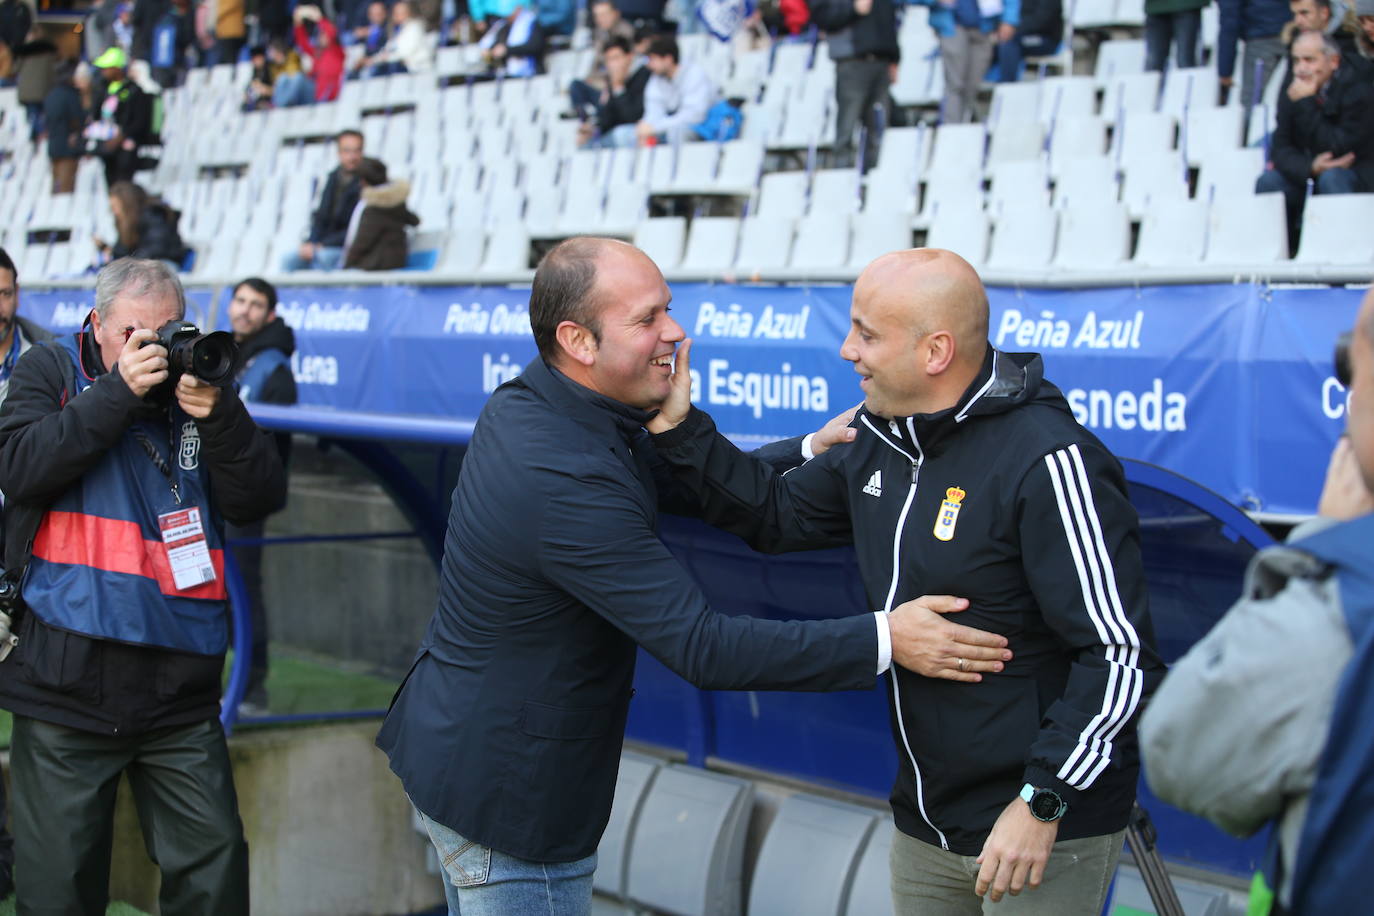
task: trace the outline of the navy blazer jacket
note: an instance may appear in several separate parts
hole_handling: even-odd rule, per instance
[[[417,808],[470,840],[530,861],[568,862],[594,853],[609,818],[634,672],[637,643],[691,683],[704,688],[831,690],[870,688],[876,677],[877,635],[872,615],[818,621],[786,622],[725,615],[710,611],[704,595],[656,535],[658,502],[653,466],[658,460],[635,411],[580,388],[536,359],[518,378],[498,388],[481,413],[455,489],[440,579],[438,605],[411,670],[395,697],[377,740]]]

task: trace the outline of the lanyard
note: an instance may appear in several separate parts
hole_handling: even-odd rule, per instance
[[[0,365],[0,383],[9,379],[17,360],[19,352],[22,346],[22,336],[17,321],[13,327],[10,348],[3,361]]]
[[[173,496],[179,506],[182,502],[181,493],[178,485],[167,462],[143,430],[137,427],[133,427],[132,432],[138,440],[154,465],[168,482]],[[172,435],[169,429],[169,452],[173,446]]]

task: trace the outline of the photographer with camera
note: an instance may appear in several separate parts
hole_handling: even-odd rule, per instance
[[[174,272],[158,261],[123,259],[108,264],[96,277],[95,307],[79,333],[32,347],[17,363],[0,417],[0,488],[6,495],[6,568],[26,567],[15,629],[19,643],[0,665],[0,705],[15,713],[11,754],[19,911],[100,914],[107,905],[116,788],[123,773],[128,775],[148,851],[161,868],[160,909],[164,916],[248,913],[248,860],[224,734],[218,719],[221,677],[229,630],[223,559],[224,523],[247,523],[281,507],[285,499],[285,476],[271,436],[257,428],[231,386],[236,350],[227,334],[204,335],[183,319],[186,298]]]

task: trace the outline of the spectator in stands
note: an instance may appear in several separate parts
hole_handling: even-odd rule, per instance
[[[295,347],[293,330],[276,314],[278,298],[275,286],[260,278],[252,277],[242,281],[234,288],[228,312],[234,338],[238,346],[238,364],[235,375],[240,398],[246,403],[296,404],[297,390],[290,363]],[[269,697],[266,686],[269,664],[269,624],[262,592],[262,545],[236,546],[234,552],[247,593],[253,635],[247,685],[238,711],[241,716],[262,716],[269,711]],[[230,541],[261,539],[264,533],[265,518],[241,525],[227,524],[226,535]],[[290,433],[276,433],[275,440],[284,470],[288,464],[291,441]]]
[[[356,215],[350,219],[350,228],[345,240],[344,267],[365,270],[397,270],[405,267],[408,254],[407,228],[419,225],[419,218],[405,206],[411,184],[404,180],[389,181],[385,164],[373,158],[364,158],[358,169],[361,191]]]
[[[700,66],[692,62],[682,62],[676,40],[670,35],[659,35],[650,40],[647,52],[647,67],[651,74],[644,91],[644,115],[634,130],[640,143],[652,142],[652,138],[671,141],[699,139],[693,129],[704,121],[719,95],[717,86]]]
[[[1357,40],[1361,56],[1367,59],[1374,58],[1374,0],[1356,0],[1356,6],[1357,20],[1361,30]]]
[[[106,84],[106,94],[100,104],[100,119],[87,128],[88,136],[98,142],[98,153],[104,165],[107,189],[122,181],[132,181],[139,164],[139,146],[150,141],[153,135],[153,101],[137,82],[127,77],[128,60],[123,50],[111,47],[93,62]]]
[[[1342,68],[1362,82],[1374,82],[1374,61],[1360,53],[1357,38],[1363,34],[1354,8],[1349,8],[1342,2],[1337,16],[1331,0],[1291,0],[1290,7],[1293,14],[1293,20],[1286,29],[1284,35],[1287,42],[1295,41],[1297,35],[1307,31],[1318,31],[1330,38],[1342,56]],[[1290,77],[1296,61],[1290,55]]]
[[[117,44],[113,26],[118,10],[121,5],[120,0],[100,0],[94,6],[83,22],[82,39],[83,57],[93,60],[107,48]]]
[[[163,88],[170,88],[182,84],[191,50],[195,41],[194,22],[189,0],[171,0],[169,7],[154,25],[150,61],[152,78]]]
[[[353,30],[353,36],[363,50],[363,57],[371,57],[379,54],[386,45],[390,37],[389,12],[385,3],[380,0],[375,0],[367,4],[365,15],[366,21]]]
[[[146,842],[161,871],[159,912],[168,916],[248,913],[248,858],[225,738],[218,717],[229,617],[222,571],[223,519],[246,523],[282,506],[286,479],[269,434],[257,429],[232,387],[217,388],[186,373],[170,385],[166,350],[156,342],[156,329],[185,315],[185,296],[176,275],[159,262],[123,259],[106,266],[96,278],[95,307],[80,332],[32,349],[19,360],[0,417],[0,486],[6,495],[6,568],[25,568],[18,642],[0,681],[0,704],[14,713],[11,758],[19,913],[103,914],[108,903],[116,788],[126,773]],[[160,534],[176,527],[177,553],[194,561],[187,566],[171,562]]]
[[[214,31],[216,42],[215,49],[216,63],[231,64],[236,63],[246,41],[245,0],[215,0],[213,5],[215,18]]]
[[[665,32],[664,12],[666,5],[666,0],[616,0],[616,4],[622,16],[638,29],[646,29],[655,33]]]
[[[1228,833],[1245,837],[1273,824],[1267,864],[1252,885],[1249,913],[1338,914],[1366,911],[1369,867],[1374,858],[1367,792],[1374,775],[1371,735],[1374,598],[1374,348],[1374,294],[1365,297],[1349,341],[1349,378],[1337,370],[1348,393],[1347,429],[1332,453],[1316,517],[1294,528],[1285,545],[1264,549],[1252,559],[1242,595],[1214,628],[1176,662],[1143,716],[1140,736],[1149,786],[1162,800],[1210,820]]]
[[[36,25],[29,33],[28,40],[14,51],[14,67],[18,100],[24,107],[30,124],[30,140],[36,142],[44,132],[43,103],[53,85],[57,60],[57,46],[47,38]]]
[[[275,78],[274,68],[269,64],[267,57],[267,48],[261,44],[250,48],[250,58],[251,68],[249,86],[245,89],[243,108],[244,112],[270,109],[273,104],[273,93]]]
[[[990,0],[986,4],[975,0],[957,0],[952,3],[938,2],[933,6],[929,19],[932,29],[938,34],[945,81],[945,93],[942,101],[941,122],[957,124],[977,120],[976,101],[981,83],[989,68],[994,52],[994,43],[1012,40],[1020,20],[1020,0]]]
[[[479,43],[484,61],[491,72],[511,77],[530,77],[543,72],[543,57],[545,50],[545,35],[534,8],[521,4],[516,7],[509,17],[498,20],[491,24]]]
[[[1291,16],[1287,0],[1219,0],[1220,28],[1216,49],[1218,76],[1224,95],[1233,87],[1238,40],[1244,40],[1244,55],[1241,61],[1240,86],[1241,104],[1248,108],[1254,104],[1265,83],[1286,56],[1287,49],[1279,34]],[[1260,81],[1255,83],[1255,69],[1258,64],[1261,69]]]
[[[116,8],[112,28],[115,40],[113,46],[118,47],[133,59],[132,54],[135,36],[135,30],[132,17],[133,11],[133,5],[129,2],[122,2]]]
[[[876,130],[875,105],[890,111],[890,85],[900,57],[894,0],[812,0],[811,19],[829,34],[829,54],[835,62],[836,130],[833,158],[835,165],[846,168],[855,165],[855,134],[861,122],[869,130],[864,167],[876,162]],[[979,75],[988,68],[984,60]],[[955,54],[952,44],[950,51],[941,53]],[[951,62],[946,58],[947,72]]]
[[[1164,71],[1171,47],[1175,48],[1175,58],[1178,68],[1196,67],[1201,24],[1201,9],[1209,4],[1212,0],[1145,0],[1146,69],[1153,71]]]
[[[996,51],[1000,82],[1016,82],[1020,77],[1025,56],[1049,56],[1056,52],[1064,38],[1064,24],[1061,0],[1021,0],[1020,24],[1011,37],[998,43]]]
[[[75,178],[80,156],[85,152],[82,136],[87,120],[87,108],[83,105],[80,93],[73,81],[77,64],[65,60],[57,67],[55,84],[44,99],[44,117],[48,138],[48,153],[52,170],[52,193],[71,193],[74,189]]]
[[[596,118],[594,122],[585,120],[580,126],[578,138],[580,145],[633,147],[637,141],[636,126],[644,115],[644,94],[651,75],[646,66],[634,67],[635,61],[630,42],[622,36],[615,36],[606,45],[602,53],[604,64],[606,86],[596,100]]]
[[[338,96],[343,79],[345,63],[344,51],[338,40],[338,34],[336,26],[322,15],[318,6],[303,4],[294,9],[294,39],[298,51],[312,62],[312,74],[315,86],[315,98],[317,102],[334,101]]]
[[[29,5],[23,0],[0,0],[0,44],[4,45],[13,53],[26,39],[33,25],[33,15]]]
[[[109,201],[116,229],[116,241],[110,245],[97,236],[94,241],[105,262],[130,257],[165,261],[173,270],[178,270],[187,252],[178,232],[177,225],[180,214],[162,201],[152,197],[140,186],[132,182],[124,181],[115,184],[109,191]]]
[[[293,48],[285,46],[274,38],[265,49],[273,78],[271,99],[274,107],[290,107],[310,104],[314,100],[315,86],[310,77],[304,72],[300,54]]]
[[[371,0],[340,0],[334,4],[335,13],[333,20],[339,31],[341,44],[350,46],[363,40],[369,27]]]
[[[540,26],[546,37],[571,36],[574,30],[576,22],[577,5],[571,0],[533,0]],[[562,44],[566,48],[566,41]]]
[[[154,28],[171,8],[170,0],[133,0],[129,21],[132,29],[131,43],[127,50],[131,60],[151,60]]]
[[[591,6],[593,26],[593,43],[596,53],[591,69],[583,79],[573,81],[569,89],[570,99],[574,112],[585,119],[596,117],[600,99],[607,84],[604,59],[606,50],[612,38],[619,37],[625,39],[627,44],[634,42],[635,28],[622,18],[619,11],[611,0],[595,0]]]
[[[300,245],[298,251],[288,256],[282,265],[285,271],[308,269],[332,270],[338,268],[342,261],[344,242],[352,215],[360,198],[360,186],[357,171],[363,160],[364,138],[357,130],[344,130],[336,137],[338,165],[327,177],[317,208],[313,215],[308,239]]]
[[[0,247],[0,406],[7,397],[13,371],[18,359],[36,343],[52,340],[54,335],[41,326],[18,314],[19,302],[19,285],[17,268],[6,251]],[[4,784],[0,779],[0,901],[13,893],[14,840],[6,827]],[[4,543],[3,520],[3,499],[0,499],[0,551]],[[16,623],[12,618],[8,624]]]
[[[1294,77],[1278,104],[1276,127],[1272,136],[1269,168],[1257,180],[1256,193],[1283,192],[1286,198],[1291,248],[1296,249],[1308,178],[1313,179],[1317,194],[1349,193],[1374,191],[1374,86],[1346,72],[1339,50],[1329,36],[1314,31],[1302,33],[1293,44]]]
[[[361,65],[377,75],[385,75],[391,73],[419,73],[431,71],[434,61],[434,51],[422,20],[413,15],[409,0],[397,0],[390,11],[394,31],[384,47],[378,54],[363,58]]]

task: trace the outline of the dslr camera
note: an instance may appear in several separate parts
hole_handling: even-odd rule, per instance
[[[232,382],[239,349],[230,333],[221,331],[205,334],[192,322],[174,318],[157,330],[157,339],[144,344],[156,343],[167,349],[169,378],[148,394],[160,403],[170,402],[173,391],[182,375],[187,374],[215,387],[225,387]]]

